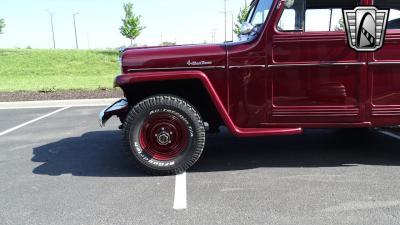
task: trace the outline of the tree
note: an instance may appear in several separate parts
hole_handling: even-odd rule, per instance
[[[122,19],[123,24],[120,28],[120,33],[125,37],[131,40],[131,45],[132,47],[133,40],[137,38],[146,27],[145,26],[141,26],[141,16],[139,15],[135,15],[133,12],[133,4],[131,3],[124,3],[123,7],[125,12],[125,17],[126,18]]]
[[[5,26],[5,24],[4,19],[0,19],[0,34],[2,34],[2,31]]]
[[[234,33],[239,37],[240,37],[241,32],[241,26],[243,22],[245,22],[248,16],[250,8],[250,6],[246,5],[242,8],[241,7],[238,15],[237,18],[237,23],[235,23]]]

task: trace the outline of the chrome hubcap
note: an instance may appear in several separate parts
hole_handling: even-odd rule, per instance
[[[161,131],[160,133],[156,134],[157,139],[157,143],[160,145],[165,146],[169,144],[171,144],[172,140],[171,142],[171,137],[170,133],[169,133],[165,131]]]

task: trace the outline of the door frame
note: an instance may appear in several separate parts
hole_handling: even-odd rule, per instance
[[[274,43],[277,39],[291,41],[342,40],[343,40],[349,51],[355,51],[347,45],[347,37],[345,32],[335,32],[331,31],[325,32],[279,32],[276,28],[285,7],[282,7],[279,12],[275,14],[273,25],[269,30],[267,39],[271,42],[267,54],[268,95],[269,108],[267,118],[268,123],[262,124],[265,126],[282,126],[301,125],[305,127],[309,126],[312,127],[320,125],[331,126],[346,126],[346,124],[354,126],[366,126],[370,123],[366,122],[366,103],[369,98],[368,83],[368,53],[358,53],[358,57],[356,61],[329,61],[325,62],[321,61],[307,62],[290,62],[280,63],[274,61],[273,48]],[[331,67],[344,66],[361,67],[358,76],[358,88],[357,92],[358,96],[358,103],[354,106],[310,106],[298,107],[294,106],[284,107],[278,107],[274,105],[274,98],[273,94],[274,90],[273,77],[273,69],[284,69],[290,67]],[[318,116],[313,119],[306,121],[295,122],[296,118],[287,122],[283,119],[278,119],[274,117],[274,113],[277,109],[288,110],[294,118],[304,116],[304,113],[323,112],[325,116],[320,117]],[[343,119],[343,115],[348,116],[352,115],[352,119]],[[368,0],[362,0],[362,4],[368,4]],[[290,110],[295,110],[294,112],[290,112]],[[296,115],[296,109],[299,113]],[[289,116],[284,114],[282,115]]]

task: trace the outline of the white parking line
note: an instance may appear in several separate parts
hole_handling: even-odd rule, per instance
[[[400,136],[395,134],[388,131],[381,131],[383,130],[379,131],[381,133],[394,138],[400,140]]]
[[[48,114],[44,115],[32,120],[7,130],[0,133],[0,136],[2,136],[9,133],[21,128],[28,125],[43,119],[57,113],[65,110],[72,107],[66,107],[59,109]]]
[[[34,101],[12,102],[0,102],[0,109],[22,109],[43,108],[53,108],[70,107],[68,106],[75,107],[85,107],[106,106],[112,104],[112,103],[117,101],[119,99],[113,98],[109,99],[89,99],[67,100],[61,100],[39,101]]]
[[[176,175],[175,184],[175,190],[174,203],[173,208],[176,210],[183,210],[187,208],[187,199],[186,180],[186,172],[183,173],[178,175]]]
[[[69,107],[104,107],[109,105],[111,104],[85,104],[79,105],[79,104],[77,105],[64,105],[46,106],[30,106],[12,107],[0,107],[0,110],[15,110],[22,109],[50,109],[54,108]]]

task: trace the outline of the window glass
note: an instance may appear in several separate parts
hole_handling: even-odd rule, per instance
[[[343,9],[332,9],[331,25],[330,30],[331,31],[345,31],[345,26],[343,16]]]
[[[305,22],[305,31],[329,31],[330,29],[330,23],[331,19],[330,14],[331,16],[331,10],[329,9],[308,9],[307,11],[306,9]]]
[[[400,29],[400,1],[398,0],[375,0],[375,4],[378,8],[383,9],[390,9],[389,20],[388,19],[387,29]]]
[[[281,31],[301,31],[303,28],[303,24],[301,20],[299,20],[299,18],[304,12],[304,0],[287,0],[289,1],[285,1],[285,8],[278,23],[277,29]]]
[[[257,5],[254,9],[252,13],[249,15],[252,15],[249,22],[254,25],[256,25],[263,24],[268,16],[270,8],[272,4],[272,0],[260,0]]]
[[[306,32],[317,31],[344,31],[345,29],[343,21],[343,18],[342,9],[308,9],[307,11],[306,9],[305,20],[305,30]]]
[[[295,10],[293,9],[288,9],[283,11],[281,18],[278,25],[278,30],[284,30],[286,31],[291,30],[295,30]]]
[[[353,8],[358,5],[358,1],[346,0],[323,0],[325,1],[317,0],[286,0],[285,7],[278,24],[277,29],[281,31],[303,31],[307,32],[320,31],[345,31],[342,9],[345,8]]]

